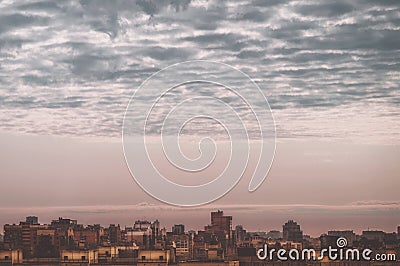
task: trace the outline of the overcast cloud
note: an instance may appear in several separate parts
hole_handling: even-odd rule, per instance
[[[343,138],[370,143],[398,144],[400,139],[400,92],[399,88],[400,66],[400,3],[396,0],[364,1],[173,1],[124,0],[38,1],[12,1],[2,0],[0,7],[0,130],[39,134],[119,137],[124,111],[134,90],[154,72],[174,63],[195,59],[207,59],[231,64],[251,76],[260,86],[268,98],[276,121],[278,138],[292,137]]]

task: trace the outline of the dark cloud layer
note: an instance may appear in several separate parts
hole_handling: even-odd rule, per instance
[[[268,97],[276,119],[279,137],[324,136],[363,138],[367,141],[399,139],[399,126],[400,6],[398,0],[362,1],[214,1],[83,0],[66,2],[50,1],[0,1],[0,129],[5,130],[45,134],[118,136],[125,107],[134,89],[154,72],[171,64],[192,59],[207,59],[227,63],[239,68],[254,78]],[[331,120],[341,118],[342,124],[331,125]]]

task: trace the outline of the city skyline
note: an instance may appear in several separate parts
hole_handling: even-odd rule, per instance
[[[135,224],[139,222],[141,223],[157,221],[159,224],[160,228],[165,229],[169,232],[180,232],[176,234],[183,234],[190,231],[200,231],[205,229],[209,225],[214,223],[211,214],[211,219],[211,223],[203,225],[203,228],[194,228],[189,225],[182,222],[180,223],[174,223],[168,226],[163,226],[163,221],[157,218],[153,219],[141,218],[132,218],[132,223],[127,225],[123,225],[115,222],[108,225],[117,225],[123,228],[130,228]],[[285,225],[287,230],[292,230],[294,225],[294,230],[301,232],[301,237],[306,236],[317,238],[321,236],[312,236],[301,230],[301,224],[294,220],[290,219],[286,221],[282,221],[282,225],[281,228],[275,228],[263,231],[252,230],[248,230],[245,224],[237,224],[233,223],[233,216],[225,216],[230,218],[232,230],[238,227],[250,233],[259,233],[280,232],[281,234],[280,238],[286,239],[290,236],[282,234],[285,229]],[[60,220],[67,220],[74,221],[74,223],[85,226],[86,227],[94,225],[99,225],[107,228],[107,225],[97,223],[89,224],[85,224],[79,223],[79,219],[74,219],[74,217],[64,217],[60,216],[56,219],[52,219],[46,222],[41,221],[39,216],[30,215],[24,217],[25,221],[21,220],[19,222],[15,222],[6,224],[7,225],[17,225],[23,223],[27,223],[37,225],[49,225],[55,221]],[[332,228],[320,235],[325,234],[329,232],[349,231],[353,232],[357,235],[361,235],[360,233],[356,232],[351,228],[343,229]],[[385,233],[395,233],[400,235],[400,224],[392,231],[389,231]],[[386,232],[376,228],[372,229],[367,227],[366,230],[362,230],[361,233],[367,231],[381,231]],[[211,213],[219,213],[224,214],[224,211],[220,209],[211,211]],[[293,238],[298,238],[293,236]],[[208,220],[210,217],[207,217]],[[4,228],[4,224],[2,227]]]
[[[277,258],[267,251],[267,247],[284,250],[289,253],[289,257],[294,260],[290,255],[293,249],[298,253],[312,249],[315,255],[296,260],[312,262],[318,261],[327,262],[334,260],[344,260],[329,256],[328,259],[324,258],[324,251],[335,247],[349,252],[358,252],[368,249],[373,258],[385,261],[397,261],[396,257],[399,253],[400,235],[400,224],[397,228],[397,232],[386,232],[378,230],[364,230],[360,235],[350,229],[344,230],[330,230],[317,237],[312,237],[305,232],[299,223],[293,220],[289,220],[282,224],[282,230],[276,230],[256,232],[249,231],[245,225],[233,225],[234,216],[226,215],[223,210],[214,210],[209,213],[209,221],[202,229],[194,230],[189,230],[186,223],[175,224],[167,229],[159,219],[152,220],[135,219],[133,223],[124,227],[115,223],[105,226],[99,224],[87,225],[82,224],[75,219],[59,217],[47,224],[41,223],[37,216],[28,216],[17,224],[4,224],[4,235],[0,244],[0,261],[19,263],[26,265],[43,261],[47,263],[83,263],[92,264],[101,263],[112,264],[118,261],[128,264],[149,263],[181,264],[202,263],[207,266],[216,263],[248,265],[257,261],[263,265],[270,265],[261,261],[267,258],[271,261],[285,261],[278,252]],[[352,257],[346,257],[345,261],[359,263],[352,253]],[[266,256],[259,256],[263,248]]]
[[[68,219],[75,219],[79,221],[83,220],[83,226],[98,224],[102,226],[107,226],[110,224],[117,224],[121,226],[121,228],[132,226],[137,220],[146,221],[151,221],[158,220],[167,230],[172,228],[176,225],[183,224],[187,230],[196,230],[194,231],[202,230],[207,223],[201,224],[201,222],[206,221],[210,218],[203,215],[213,210],[212,208],[204,208],[202,212],[197,211],[193,212],[197,214],[194,220],[199,221],[196,226],[187,222],[188,217],[183,216],[179,216],[173,220],[168,221],[168,217],[168,215],[163,217],[167,219],[167,223],[161,218],[159,218],[164,216],[158,216],[161,208],[161,206],[152,206],[145,203],[141,203],[141,213],[145,209],[153,209],[151,212],[154,214],[154,208],[158,209],[157,213],[150,216],[137,215],[140,211],[136,211],[136,214],[130,215],[126,215],[127,205],[126,207],[118,210],[126,214],[118,216],[125,216],[124,223],[120,223],[112,216],[102,222],[93,220],[94,218],[87,219],[87,215],[80,216],[83,219],[77,219],[79,216],[75,211],[75,217],[67,217],[60,215],[57,217]],[[354,225],[353,228],[350,224],[346,227],[333,227],[329,224],[324,224],[325,231],[320,231],[320,234],[307,231],[311,227],[303,225],[300,220],[290,217],[285,220],[281,220],[281,225],[268,228],[266,226],[254,228],[245,224],[246,219],[242,222],[236,222],[237,218],[236,219],[232,219],[232,224],[233,228],[236,226],[241,226],[249,232],[255,232],[253,233],[261,232],[278,231],[282,232],[282,226],[285,221],[295,221],[300,222],[304,232],[304,234],[316,238],[330,231],[345,231],[350,230],[359,235],[364,231],[383,231],[389,233],[397,233],[399,226],[394,222],[395,226],[392,228],[387,228],[371,227],[367,225],[358,226]],[[37,217],[40,224],[51,224],[49,223],[55,219],[48,216],[42,221],[39,216],[33,215],[23,217]],[[234,213],[236,212],[228,207],[226,210]],[[6,223],[7,224],[19,224],[15,221]],[[102,207],[96,206],[100,209],[94,210],[94,212],[99,211]],[[174,207],[168,208],[169,213]],[[187,216],[191,216],[190,212]],[[251,215],[250,211],[247,215]],[[256,207],[253,204],[252,207]]]

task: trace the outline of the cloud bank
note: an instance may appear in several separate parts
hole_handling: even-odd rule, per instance
[[[134,90],[153,73],[173,63],[195,59],[213,60],[233,65],[251,76],[259,85],[269,100],[277,125],[278,138],[344,138],[364,142],[398,143],[400,131],[399,107],[400,101],[399,78],[400,60],[400,6],[397,0],[365,1],[259,1],[183,1],[117,0],[112,2],[104,0],[83,0],[66,2],[50,1],[0,1],[0,130],[16,132],[73,136],[96,136],[119,137],[124,111]]]

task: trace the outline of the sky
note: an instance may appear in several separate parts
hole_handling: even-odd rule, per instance
[[[45,223],[63,214],[87,223],[132,223],[135,218],[158,218],[170,227],[178,218],[198,229],[209,222],[208,211],[219,207],[234,216],[234,223],[242,223],[253,230],[279,229],[287,219],[294,219],[302,225],[304,231],[317,235],[331,228],[363,230],[369,227],[393,231],[400,222],[399,176],[400,92],[399,87],[400,67],[400,5],[397,0],[363,1],[152,1],[145,0],[127,1],[84,0],[63,2],[52,1],[2,1],[0,7],[0,224],[17,222],[27,215],[39,213]],[[250,193],[246,189],[250,178],[249,172],[230,193],[213,203],[191,210],[173,207],[160,202],[143,192],[130,176],[122,153],[121,133],[124,114],[130,99],[144,81],[159,70],[186,60],[209,60],[228,64],[250,76],[267,98],[276,126],[276,157],[267,179],[256,192]],[[187,137],[215,135],[215,127],[203,123],[187,128]],[[212,88],[202,94],[220,99],[229,106],[236,106],[235,98],[220,88]],[[171,100],[181,99],[199,91],[182,86],[170,92]],[[156,148],[150,148],[159,164],[160,171],[173,171]],[[221,162],[210,170],[210,174],[192,182],[208,180],[223,168],[223,157]],[[247,101],[258,103],[260,96],[247,87]],[[144,96],[141,104],[133,113],[133,118],[149,107]],[[196,69],[184,69],[173,78],[196,74]],[[243,108],[238,112],[247,124],[254,125]],[[186,176],[177,172],[173,177],[176,182],[187,182]],[[209,105],[193,105],[193,110],[201,112],[210,109]],[[163,120],[156,116],[153,124],[157,129]],[[251,156],[249,163],[253,167],[256,161]],[[170,106],[164,103],[161,107],[168,111]],[[175,118],[183,119],[182,113]]]

